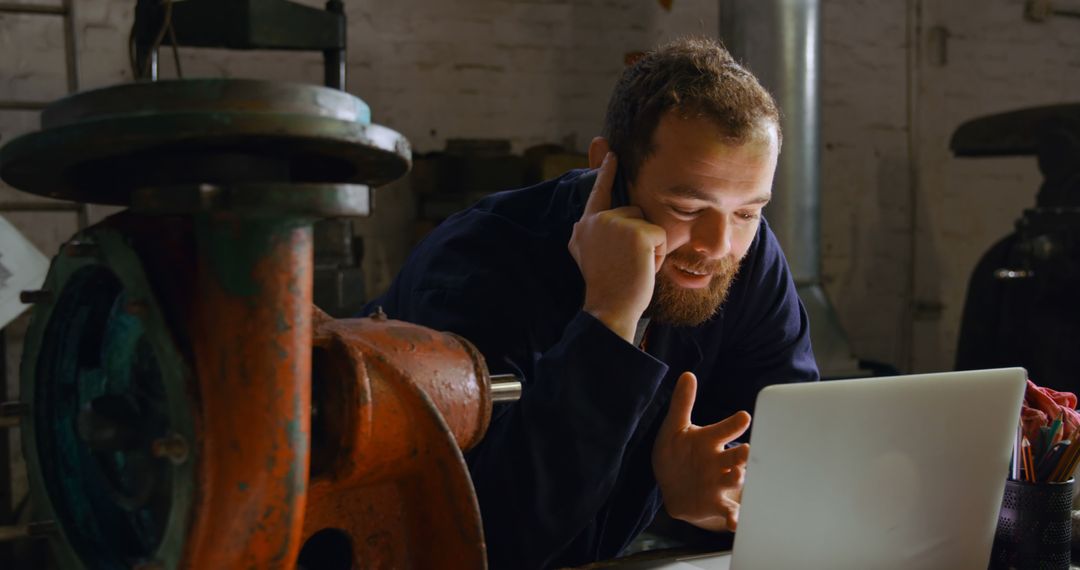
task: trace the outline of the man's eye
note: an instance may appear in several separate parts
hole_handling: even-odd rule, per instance
[[[675,214],[683,216],[692,216],[697,214],[702,211],[699,209],[693,210],[689,210],[676,207],[672,206],[671,209]]]
[[[745,221],[750,221],[755,220],[760,217],[760,213],[756,211],[746,211],[742,212],[738,212],[737,215],[739,218]]]

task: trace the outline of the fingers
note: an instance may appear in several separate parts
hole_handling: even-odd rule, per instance
[[[612,188],[617,168],[617,159],[613,153],[608,152],[605,157],[599,169],[595,183],[586,204],[582,217],[595,214],[611,208],[611,198]]]
[[[682,431],[691,425],[691,414],[696,396],[697,383],[696,376],[690,372],[684,372],[678,379],[677,383],[672,396],[668,412],[661,426],[658,437],[665,437],[677,432]]]
[[[729,531],[736,531],[740,508],[739,502],[719,494],[716,499],[712,504],[712,511],[711,515],[695,521],[689,521],[696,526],[716,532]]]
[[[737,530],[738,521],[740,509],[740,503],[726,499],[725,500],[725,517],[727,520],[727,529],[733,532]]]
[[[748,457],[748,446],[743,445],[725,451],[719,454],[717,458],[710,462],[710,470],[704,479],[708,488],[718,489],[723,496],[738,499],[741,495],[741,489],[745,481],[746,471],[746,464]]]
[[[744,467],[748,461],[750,448],[748,444],[742,444],[719,452],[717,455],[716,464],[719,469],[727,470]]]
[[[750,414],[744,411],[740,411],[721,421],[711,425],[702,427],[700,432],[702,436],[712,440],[717,448],[721,447],[741,436],[748,428],[751,422],[751,418]]]
[[[742,483],[740,481],[740,488],[734,491],[730,490],[722,490],[715,495],[715,500],[713,506],[718,525],[723,527],[719,530],[726,530],[735,531],[737,527],[741,503],[741,487]]]

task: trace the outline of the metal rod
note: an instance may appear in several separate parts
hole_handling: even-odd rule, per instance
[[[346,61],[347,51],[343,45],[342,48],[324,50],[324,84],[329,87],[346,91],[346,80],[347,66]],[[338,25],[342,27],[341,35],[344,39],[347,35],[344,30],[345,26],[344,6],[342,0],[329,0],[326,4],[326,10],[331,13],[341,15]]]
[[[512,374],[503,374],[499,375],[492,375],[490,378],[492,401],[496,403],[503,402],[511,402],[519,400],[521,396],[522,386],[519,378]]]
[[[63,6],[54,6],[27,4],[5,3],[0,3],[0,13],[28,14],[51,15],[64,15],[68,13],[67,0]]]
[[[14,502],[12,487],[12,478],[14,461],[11,452],[10,437],[6,434],[0,434],[0,461],[4,461],[0,466],[0,516],[7,520],[13,520]],[[7,337],[5,329],[0,328],[0,398],[7,398],[9,389],[7,369]],[[24,409],[20,407],[23,402],[6,402],[0,405],[0,415],[5,415],[10,412],[20,412]],[[9,554],[0,549],[0,557]]]
[[[65,43],[65,59],[67,75],[67,85],[69,93],[74,93],[78,90],[79,80],[79,74],[77,54],[77,29],[75,20],[74,5],[74,0],[63,0],[62,9],[66,17],[64,21]]]
[[[29,526],[0,526],[0,542],[5,542],[29,538]]]
[[[23,525],[0,526],[0,542],[4,542],[32,538],[41,538],[55,533],[58,529],[57,524],[53,521],[44,521]]]
[[[0,110],[13,110],[36,111],[42,110],[49,106],[52,102],[32,101],[0,100]]]
[[[28,202],[0,202],[0,212],[65,212],[80,213],[82,209],[81,204],[70,202]]]

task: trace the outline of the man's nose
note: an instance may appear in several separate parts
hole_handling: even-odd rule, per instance
[[[727,256],[731,251],[731,224],[721,215],[700,218],[692,233],[692,246],[695,251],[711,259],[717,259]]]

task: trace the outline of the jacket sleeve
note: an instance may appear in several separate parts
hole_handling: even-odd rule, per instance
[[[665,364],[626,342],[589,314],[578,310],[554,344],[536,339],[528,283],[508,282],[506,274],[479,273],[470,274],[458,284],[414,291],[395,317],[458,334],[477,344],[493,373],[515,373],[523,379],[523,392],[520,401],[497,406],[484,439],[465,455],[480,504],[491,568],[541,568],[551,566],[580,534],[586,531],[612,491],[626,447],[641,417],[668,370]]]

